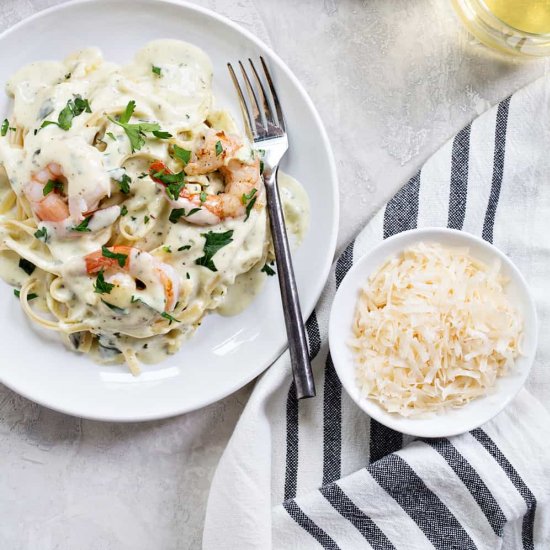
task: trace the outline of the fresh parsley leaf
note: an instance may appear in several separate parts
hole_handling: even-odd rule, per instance
[[[115,259],[117,260],[120,267],[123,268],[125,267],[126,261],[128,257],[126,254],[124,254],[112,252],[106,246],[102,246],[102,255],[107,258]]]
[[[233,230],[229,230],[223,233],[216,233],[211,231],[201,234],[205,239],[205,243],[203,249],[203,256],[195,260],[195,264],[203,266],[215,272],[217,269],[212,259],[213,257],[219,250],[232,242]]]
[[[161,76],[161,68],[157,66],[153,65],[152,66],[152,72],[158,76]]]
[[[9,128],[9,122],[7,118],[3,120],[0,131],[1,136],[6,136],[7,133]]]
[[[40,239],[38,240],[43,240],[43,242],[47,242],[48,236],[47,232],[46,227],[43,227],[39,229],[34,233],[35,238]]]
[[[123,174],[120,180],[116,180],[119,186],[122,193],[127,194],[131,191],[130,190],[131,179],[126,173],[124,174]]]
[[[201,191],[200,196],[200,202],[203,203],[207,200],[207,195],[205,191]]]
[[[201,208],[197,207],[192,209],[187,213],[186,217],[188,217],[192,215],[197,212],[201,211]]]
[[[110,283],[106,282],[104,278],[104,271],[100,270],[97,276],[96,282],[94,286],[94,292],[101,294],[110,294],[111,290],[113,289],[115,285]]]
[[[166,191],[169,196],[174,200],[178,200],[181,190],[185,185],[185,184],[182,180],[181,182],[175,183],[171,183],[166,187]]]
[[[146,224],[150,221],[150,217],[146,215],[144,217],[144,223]]]
[[[180,161],[184,165],[186,165],[189,161],[191,157],[191,151],[182,148],[177,145],[173,144],[173,154],[174,158]]]
[[[254,188],[247,194],[243,194],[241,199],[244,205],[246,203],[246,216],[244,222],[248,220],[252,209],[256,202],[257,198],[256,193],[258,189]]]
[[[243,194],[241,198],[241,201],[243,205],[246,205],[249,200],[253,198],[257,191],[257,190],[258,189],[254,188],[247,194]]]
[[[170,325],[173,323],[171,322],[182,322],[172,316],[166,312],[162,312],[160,316],[168,320]]]
[[[167,253],[172,253],[171,247],[168,244],[167,246],[163,246],[163,250]]]
[[[135,110],[136,104],[135,100],[132,100],[128,102],[128,103],[123,114],[119,117],[119,120],[120,124],[124,124],[128,123],[133,114]]]
[[[36,267],[33,263],[23,258],[20,258],[18,265],[25,273],[30,276],[34,271]]]
[[[89,215],[91,216],[86,217],[80,224],[71,228],[72,231],[81,232],[88,232],[92,231],[88,228],[88,225],[93,215]]]
[[[123,216],[127,215],[128,211],[128,210],[126,206],[127,205],[123,205],[120,212],[120,215]]]
[[[185,209],[181,208],[177,209],[173,209],[170,214],[169,217],[169,221],[174,224],[177,223],[182,216],[185,216]]]
[[[102,299],[100,300],[108,307],[115,312],[121,314],[127,314],[127,310],[114,305],[109,303],[106,301]]]
[[[38,297],[38,294],[34,293],[31,293],[27,295],[27,300],[29,301],[34,299]],[[14,295],[18,298],[20,298],[20,290],[16,289],[14,289]]]
[[[178,251],[182,251],[191,249],[191,245],[184,245],[182,246],[177,249]]]
[[[73,99],[69,99],[66,106],[59,113],[57,122],[53,121],[44,121],[41,126],[41,128],[54,124],[63,130],[67,131],[71,128],[73,119],[85,112],[92,113],[91,108],[87,99],[83,99],[81,96],[77,95]]]
[[[219,156],[223,151],[223,147],[221,143],[222,142],[218,140],[215,145],[215,150],[216,156]]]
[[[117,138],[116,137],[112,132],[108,132],[105,134],[113,140],[116,141]]]
[[[276,274],[276,272],[266,263],[261,270],[261,272],[263,272],[267,274],[268,276],[272,276]]]
[[[154,136],[160,139],[167,139],[172,137],[172,134],[168,133],[170,132],[159,130],[153,130],[152,132]]]
[[[142,172],[138,177],[138,179],[143,179],[149,175],[148,173]]]
[[[46,184],[43,189],[43,195],[45,196],[55,189],[62,191],[63,189],[63,184],[59,181],[49,180]]]

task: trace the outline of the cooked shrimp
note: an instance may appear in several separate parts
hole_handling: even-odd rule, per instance
[[[35,215],[42,221],[58,222],[68,220],[74,224],[81,222],[85,216],[96,210],[101,200],[110,194],[110,177],[105,170],[101,153],[81,138],[75,137],[68,139],[50,141],[43,145],[29,167],[31,172],[30,181],[24,186],[23,191],[28,200]],[[54,185],[44,196],[45,187],[50,180]],[[41,168],[35,171],[37,165]]]
[[[179,193],[179,197],[177,201],[169,200],[175,208],[182,208],[187,212],[194,211],[192,215],[186,218],[189,222],[201,225],[214,225],[227,218],[237,218],[245,215],[249,206],[255,204],[256,196],[262,187],[258,158],[246,163],[236,158],[232,158],[227,162],[223,162],[219,165],[211,162],[210,153],[205,153],[206,164],[200,166],[202,170],[215,165],[224,178],[225,188],[224,192],[216,195],[189,191],[184,184]],[[164,183],[158,174],[168,174],[172,173],[162,161],[155,161],[150,166],[150,176],[156,183]],[[190,171],[197,175],[199,159]],[[186,173],[188,168],[192,164],[187,164]]]
[[[105,256],[103,249],[84,256],[87,274],[96,274],[102,271],[115,271],[111,278],[106,278],[106,281],[116,284],[121,282],[120,272],[129,274],[135,281],[139,280],[151,294],[160,286],[164,294],[165,311],[172,311],[177,303],[179,292],[179,278],[172,266],[162,262],[150,254],[137,248],[126,246],[118,245],[107,248],[112,257]]]
[[[56,222],[63,221],[69,217],[69,210],[66,198],[60,192],[56,187],[44,196],[44,188],[49,181],[59,182],[62,175],[61,167],[56,163],[49,163],[45,168],[32,175],[31,181],[24,186],[24,193],[31,205],[32,210],[40,220]]]
[[[199,137],[199,145],[190,161],[185,168],[186,175],[200,175],[209,173],[220,169],[224,164],[226,159],[233,157],[238,150],[242,147],[242,142],[238,137],[225,134],[225,132],[208,129],[204,134]]]

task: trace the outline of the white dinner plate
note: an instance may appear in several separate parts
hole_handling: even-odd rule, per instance
[[[204,49],[212,59],[214,70],[214,94],[218,104],[229,108],[237,121],[241,122],[240,112],[225,63],[263,55],[271,70],[287,119],[290,147],[281,168],[299,180],[307,190],[311,204],[311,223],[309,232],[293,257],[304,317],[311,313],[328,275],[334,252],[338,225],[338,198],[336,170],[327,136],[316,110],[300,84],[283,62],[260,40],[234,23],[208,10],[189,4],[165,0],[154,1],[142,0],[92,0],[72,2],[39,13],[0,35],[0,49],[3,53],[0,68],[0,82],[4,83],[22,65],[39,60],[59,60],[75,50],[89,46],[100,46],[106,59],[125,64],[143,44],[155,38],[175,38],[188,41]],[[55,334],[46,332],[28,322],[8,285],[0,281],[0,324],[1,330],[0,381],[22,395],[45,406],[70,414],[93,419],[117,421],[133,421],[164,418],[203,407],[232,393],[257,376],[281,354],[287,344],[277,279],[270,276],[263,290],[245,312],[235,317],[207,316],[193,338],[184,344],[179,352],[158,365],[144,366],[142,375],[134,378],[124,366],[99,366],[88,357],[68,351]],[[10,109],[8,98],[2,94],[0,109],[2,119]]]

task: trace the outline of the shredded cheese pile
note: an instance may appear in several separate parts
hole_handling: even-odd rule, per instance
[[[468,249],[447,248],[437,244],[420,244],[406,250],[399,256],[389,260],[371,276],[360,294],[353,324],[353,338],[350,343],[355,355],[357,383],[365,396],[377,401],[386,411],[406,416],[437,411],[450,407],[459,407],[487,392],[495,383],[497,377],[505,374],[518,356],[523,321],[510,303],[504,291],[506,282],[500,271],[500,263],[489,266],[471,257]]]

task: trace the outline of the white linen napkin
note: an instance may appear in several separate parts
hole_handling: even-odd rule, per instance
[[[277,548],[376,549],[550,549],[550,414],[526,389],[493,421],[469,433],[448,439],[412,440],[375,422],[358,409],[342,389],[328,352],[327,333],[328,317],[335,290],[353,263],[383,238],[407,229],[425,226],[448,226],[482,236],[508,254],[524,273],[537,301],[541,333],[538,355],[527,388],[536,395],[550,396],[550,339],[545,337],[550,326],[550,112],[548,106],[550,81],[542,79],[512,95],[474,121],[440,149],[365,228],[337,260],[323,294],[307,326],[318,394],[315,399],[297,402],[287,352],[259,380],[217,468],[209,496],[203,540],[205,550]]]

